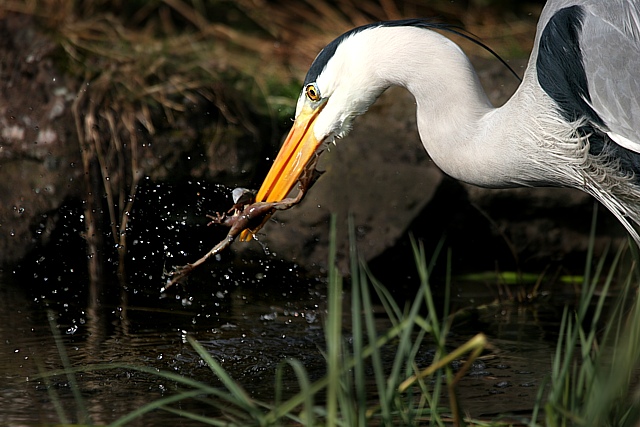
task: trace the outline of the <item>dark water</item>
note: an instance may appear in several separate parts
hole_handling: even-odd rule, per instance
[[[124,367],[123,365],[152,367],[215,385],[221,384],[186,341],[187,335],[195,337],[218,362],[257,399],[270,401],[274,393],[274,371],[284,358],[294,358],[304,363],[312,380],[324,374],[323,356],[326,285],[324,276],[306,277],[293,265],[287,265],[266,254],[263,259],[235,265],[223,259],[209,263],[185,286],[175,287],[165,294],[160,293],[162,271],[172,250],[176,255],[169,261],[179,264],[208,248],[209,242],[186,212],[183,216],[167,197],[158,197],[156,203],[171,206],[164,217],[160,205],[143,207],[155,213],[156,224],[147,213],[144,232],[134,233],[126,283],[109,277],[101,286],[90,286],[86,275],[85,256],[79,233],[78,210],[71,206],[66,213],[69,218],[46,251],[37,253],[19,266],[5,269],[0,277],[0,367],[3,379],[0,389],[0,425],[38,425],[63,421],[82,422],[84,406],[92,423],[105,424],[153,401],[176,392],[178,386],[172,381]],[[557,288],[554,297],[538,299],[536,303],[494,303],[499,289],[484,283],[454,283],[452,308],[464,310],[447,340],[453,348],[479,332],[487,333],[493,347],[476,363],[459,385],[459,395],[464,411],[475,417],[492,417],[504,413],[527,416],[533,407],[538,389],[549,372],[562,310],[569,299]],[[43,378],[40,374],[64,368],[64,353],[75,367],[109,363],[114,369],[78,373],[75,387],[66,376]],[[194,425],[198,424],[157,410],[133,425]],[[192,401],[175,406],[205,415],[217,415],[209,406]],[[433,351],[426,345],[417,360],[428,366]],[[293,373],[283,381],[291,393],[299,390]],[[405,294],[396,298],[412,301],[412,284],[402,283]],[[383,315],[378,317],[380,332],[389,326]],[[82,403],[73,395],[74,388],[81,391]],[[63,409],[63,416],[54,408],[57,401]],[[442,291],[442,283],[434,283],[434,291]],[[188,247],[184,239],[198,243]],[[344,296],[348,308],[349,293]]]
[[[51,393],[58,397],[71,421],[81,420],[68,378],[58,375],[47,382],[37,374],[62,368],[61,355],[54,338],[56,333],[74,367],[105,363],[153,367],[212,384],[220,384],[186,341],[187,334],[193,336],[256,398],[268,401],[273,397],[275,369],[284,358],[296,358],[304,363],[312,379],[323,375],[324,365],[321,351],[324,347],[322,323],[325,305],[324,288],[321,282],[297,282],[294,288],[272,288],[266,284],[251,286],[244,284],[185,293],[180,291],[165,297],[124,295],[118,304],[105,303],[76,295],[35,295],[24,289],[23,283],[11,283],[5,275],[0,291],[0,332],[3,344],[0,359],[3,381],[0,391],[0,425],[31,425],[60,422],[60,417],[54,409]],[[469,317],[454,328],[448,341],[451,346],[460,344],[481,330],[487,333],[494,348],[477,362],[459,385],[459,396],[465,410],[475,417],[491,417],[503,413],[525,415],[532,410],[539,384],[549,372],[561,308],[497,304],[471,311]],[[137,408],[176,391],[177,385],[165,379],[123,368],[81,373],[77,379],[90,419],[97,424],[108,423]],[[157,411],[145,417],[138,425],[196,425],[188,420],[171,420],[173,415]],[[216,413],[205,405],[199,407],[192,402],[179,407],[211,415]],[[455,304],[478,300],[478,296],[461,293]],[[430,349],[426,348],[419,358],[427,366],[431,356]],[[297,391],[295,378],[284,378],[292,393]],[[381,316],[380,331],[388,326]]]
[[[233,285],[227,288],[211,288],[198,294],[178,292],[163,297],[159,293],[154,297],[122,294],[119,303],[103,302],[88,295],[51,293],[39,296],[25,290],[20,283],[12,283],[4,278],[0,287],[0,332],[3,344],[0,359],[3,381],[0,387],[0,425],[32,425],[60,421],[47,390],[51,390],[61,400],[71,421],[77,420],[77,406],[68,379],[63,376],[53,377],[49,387],[43,378],[35,378],[39,373],[63,368],[62,359],[55,338],[56,333],[74,367],[105,363],[153,367],[214,384],[219,383],[186,341],[187,334],[196,337],[218,361],[257,398],[268,399],[273,393],[273,372],[282,358],[293,357],[320,367],[321,356],[318,350],[323,342],[320,311],[324,300],[311,283],[297,291],[256,290]],[[164,379],[122,368],[83,373],[77,379],[92,421],[98,424],[111,422],[132,410],[174,391],[176,385]],[[167,425],[168,414],[157,414],[145,418],[143,425]]]

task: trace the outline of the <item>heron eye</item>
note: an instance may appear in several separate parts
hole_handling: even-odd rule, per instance
[[[320,100],[320,94],[318,89],[317,88],[314,83],[313,83],[306,85],[305,90],[306,95],[311,101],[315,102],[319,100]]]

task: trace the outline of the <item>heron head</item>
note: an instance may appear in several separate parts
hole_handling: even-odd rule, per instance
[[[355,117],[364,113],[386,87],[376,76],[371,65],[375,42],[371,37],[376,27],[363,31],[352,31],[341,36],[325,47],[315,59],[308,72],[298,99],[294,123],[257,195],[256,200],[269,202],[282,200],[289,193],[312,158],[329,144],[346,135],[350,130]]]
[[[368,108],[390,84],[380,70],[380,62],[387,59],[380,59],[378,49],[389,36],[388,30],[377,23],[353,29],[337,38],[323,49],[314,60],[306,76],[297,103],[295,118],[293,125],[256,196],[256,201],[276,202],[285,198],[308,166],[310,161],[330,143],[346,135],[351,129],[353,120],[359,115],[365,113]],[[249,233],[245,232],[241,239],[250,240]],[[402,67],[396,63],[398,69]]]

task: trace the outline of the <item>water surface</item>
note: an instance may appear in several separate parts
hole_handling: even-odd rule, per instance
[[[185,339],[192,335],[254,398],[270,402],[274,395],[274,376],[277,366],[289,357],[302,361],[312,380],[325,375],[323,322],[326,314],[326,277],[321,274],[311,276],[265,252],[263,259],[241,261],[239,266],[225,256],[210,261],[189,279],[188,283],[161,293],[163,269],[195,260],[218,240],[206,226],[203,213],[217,210],[203,199],[191,200],[185,194],[199,194],[149,184],[141,194],[153,195],[146,204],[138,203],[130,233],[126,281],[107,275],[102,283],[92,285],[87,278],[80,206],[71,206],[61,212],[61,224],[51,237],[51,243],[15,267],[5,268],[0,276],[0,367],[3,379],[0,390],[0,425],[39,425],[64,421],[83,422],[85,413],[93,424],[107,424],[140,407],[177,391],[177,383],[123,366],[143,366],[171,372],[217,386],[221,384]],[[500,302],[503,289],[490,280],[471,282],[455,281],[452,287],[452,310],[461,311],[446,341],[453,349],[481,331],[488,335],[492,346],[473,366],[457,387],[463,410],[473,417],[492,418],[504,413],[517,418],[531,413],[540,386],[548,375],[564,306],[573,304],[573,293],[552,285],[549,295],[526,303]],[[400,304],[413,300],[419,282],[405,271],[402,278],[383,283],[395,291]],[[75,368],[108,363],[114,369],[86,371],[76,376],[77,385],[64,375],[44,379],[40,374],[62,369],[65,356]],[[198,424],[158,410],[133,424],[149,426]],[[210,406],[192,400],[175,406],[205,415],[217,415]],[[425,368],[433,357],[434,349],[427,340],[416,359]],[[293,372],[284,376],[285,394],[299,391]],[[345,292],[344,336],[349,340],[349,292]],[[390,326],[379,306],[374,307],[380,333]],[[437,277],[432,285],[441,306],[445,281]],[[391,365],[395,350],[391,344],[385,348],[384,358]],[[228,206],[228,200],[223,196],[219,206]],[[106,254],[115,266],[115,254]],[[203,184],[195,182],[189,185],[200,188]],[[73,393],[80,390],[81,402]]]
[[[0,358],[3,380],[0,395],[0,422],[5,425],[33,425],[61,422],[52,400],[52,394],[59,400],[72,423],[82,419],[68,378],[59,376],[46,380],[37,374],[63,368],[61,350],[56,345],[56,335],[74,367],[101,364],[145,366],[173,372],[211,384],[221,384],[186,341],[186,335],[194,336],[253,397],[268,401],[273,397],[275,369],[284,358],[294,358],[303,362],[313,380],[324,374],[324,340],[322,324],[325,314],[325,285],[322,278],[303,279],[287,270],[268,280],[253,271],[226,273],[210,282],[194,281],[187,287],[179,287],[164,295],[150,290],[143,292],[130,285],[123,290],[117,282],[107,284],[119,291],[95,296],[73,283],[62,289],[42,289],[34,293],[28,284],[5,270],[0,288],[0,332],[3,344]],[[491,418],[506,413],[518,417],[530,413],[540,385],[548,374],[564,301],[549,301],[533,304],[486,304],[495,298],[484,284],[454,286],[454,306],[466,308],[465,314],[454,327],[447,341],[453,348],[479,332],[488,334],[493,348],[477,361],[459,385],[459,396],[465,411],[475,417]],[[122,368],[81,373],[76,379],[91,421],[97,424],[108,423],[141,406],[176,391],[176,384],[158,377]],[[166,425],[176,416],[157,410],[138,425]],[[213,416],[214,411],[206,405],[189,402],[178,406]],[[427,342],[417,360],[427,367],[434,353]],[[291,393],[298,391],[295,378],[292,374],[285,382]],[[174,419],[170,425],[197,425],[192,421]],[[378,316],[380,332],[389,326],[383,316]],[[392,360],[394,350],[390,347],[388,361]]]

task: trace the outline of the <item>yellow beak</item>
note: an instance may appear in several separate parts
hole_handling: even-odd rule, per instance
[[[308,163],[321,144],[316,138],[313,131],[315,121],[324,104],[314,108],[306,105],[296,119],[274,162],[256,196],[256,202],[277,202],[285,198],[293,188]],[[261,225],[251,230],[244,230],[240,236],[240,241],[250,241],[253,234],[259,230],[270,217],[266,217]]]

